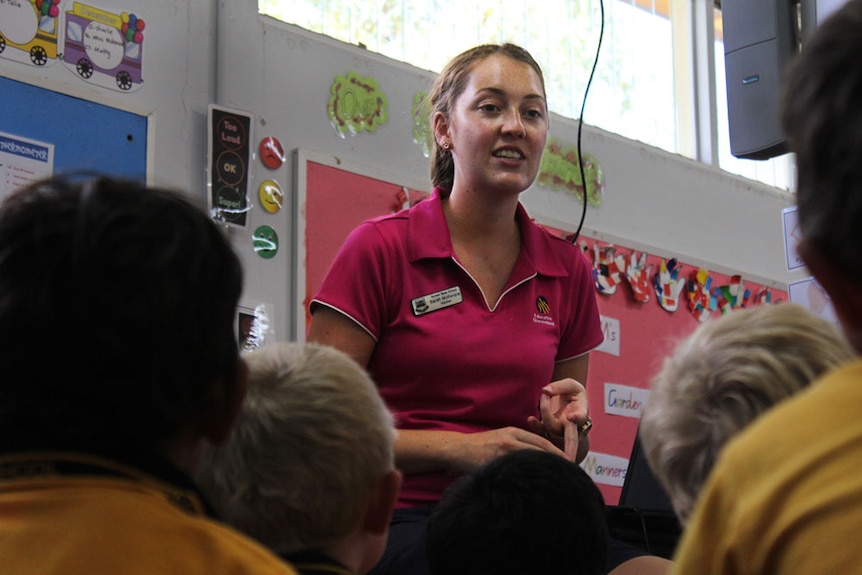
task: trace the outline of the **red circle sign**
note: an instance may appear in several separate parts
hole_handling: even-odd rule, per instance
[[[285,159],[282,145],[279,140],[273,137],[268,137],[261,140],[259,147],[259,152],[261,160],[266,167],[270,169],[276,169],[282,166]]]

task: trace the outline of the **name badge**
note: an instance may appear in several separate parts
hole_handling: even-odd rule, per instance
[[[411,301],[412,308],[414,315],[419,316],[447,307],[461,303],[463,300],[460,287],[456,286],[451,288],[416,298]]]

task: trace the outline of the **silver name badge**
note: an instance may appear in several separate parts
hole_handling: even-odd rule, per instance
[[[456,286],[451,288],[416,298],[411,301],[411,303],[414,315],[419,316],[447,307],[461,303],[463,300],[460,287]]]

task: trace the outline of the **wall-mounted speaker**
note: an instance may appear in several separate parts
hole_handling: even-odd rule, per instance
[[[786,153],[787,146],[779,118],[779,107],[784,69],[799,49],[799,20],[796,1],[790,0],[723,0],[721,6],[723,25],[729,131],[731,152],[735,157],[759,160],[767,159]]]

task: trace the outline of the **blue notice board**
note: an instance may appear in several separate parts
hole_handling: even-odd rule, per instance
[[[85,170],[143,181],[146,179],[147,118],[142,116],[6,78],[0,76],[0,100],[2,108],[0,115],[0,131],[54,145],[54,174]]]

